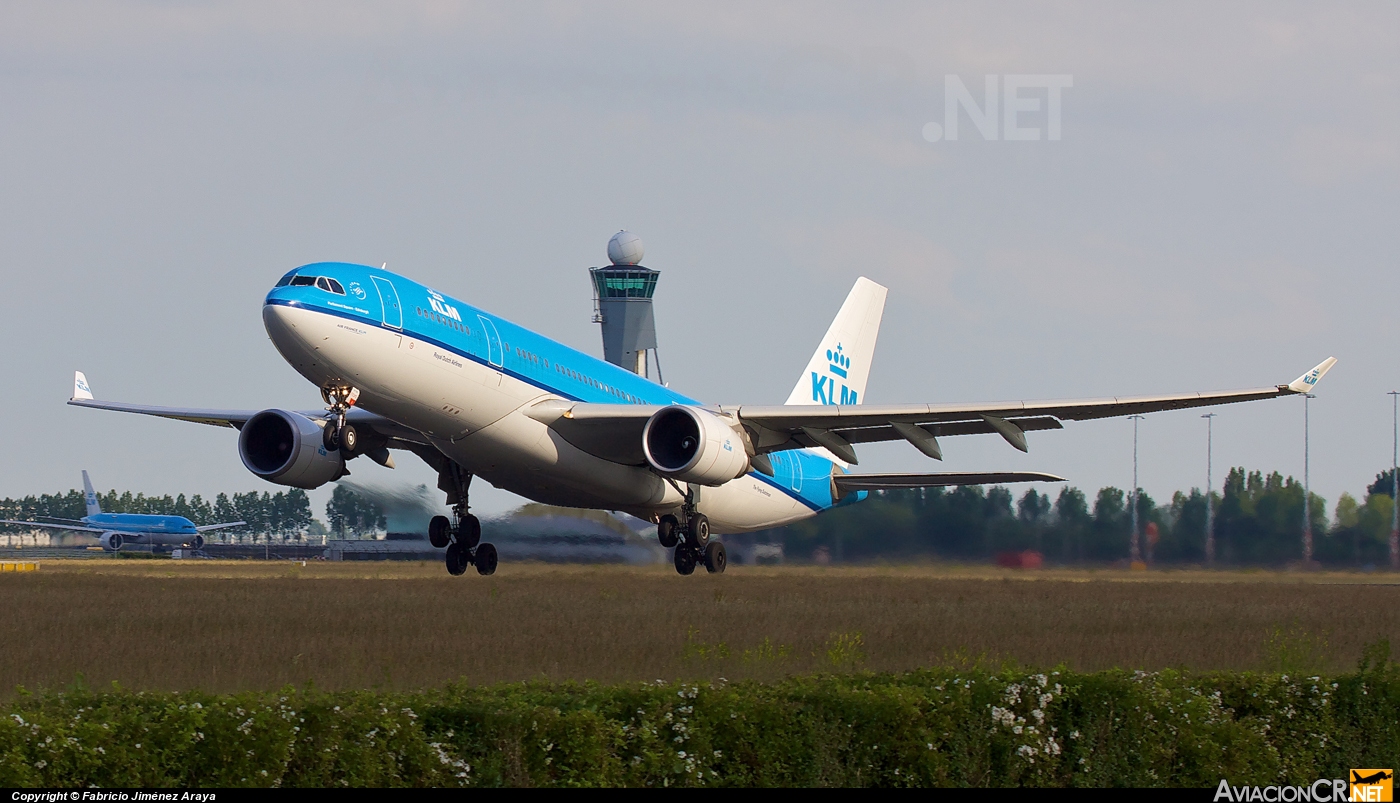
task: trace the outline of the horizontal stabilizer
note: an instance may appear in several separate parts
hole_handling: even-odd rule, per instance
[[[992,472],[988,473],[878,474],[835,474],[831,479],[839,495],[854,491],[999,484],[1021,482],[1064,482],[1065,478],[1050,474],[1035,472]]]

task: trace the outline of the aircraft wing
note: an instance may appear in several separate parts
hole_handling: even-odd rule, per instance
[[[963,404],[720,406],[719,411],[733,416],[748,432],[756,454],[804,448],[824,448],[848,463],[858,463],[853,444],[882,441],[906,440],[928,456],[943,459],[938,436],[997,433],[1018,449],[1028,451],[1025,432],[1062,428],[1062,421],[1084,420],[1217,405],[1308,393],[1337,360],[1331,357],[1292,382],[1268,387],[1228,391],[1061,401],[1023,401]],[[640,439],[646,422],[660,406],[576,403],[555,400],[543,402],[528,409],[525,414],[549,426],[568,442],[598,457],[630,465],[645,465]]]
[[[259,410],[227,410],[154,406],[74,398],[69,401],[69,405],[153,416],[196,423],[239,429]]]
[[[69,530],[100,534],[106,531],[104,530],[90,527],[31,521],[5,520],[0,520],[0,525],[18,525],[39,528]]]
[[[241,526],[245,526],[247,523],[243,521],[215,524],[211,525],[197,526],[196,530],[201,533],[211,531]]]
[[[240,410],[154,406],[94,399],[84,374],[76,372],[74,394],[67,404],[75,406],[152,416],[209,425],[239,429],[261,410]],[[389,448],[409,448],[407,444],[428,444],[428,440],[420,432],[363,409],[351,408],[346,419],[357,427],[377,432],[387,439]],[[324,409],[292,411],[313,419],[324,418],[327,414]]]
[[[851,443],[906,440],[932,458],[942,459],[937,436],[996,432],[1021,451],[1027,451],[1025,431],[1060,428],[1063,420],[1085,420],[1234,403],[1308,393],[1337,360],[1330,358],[1292,382],[1271,387],[1226,391],[1062,401],[1029,401],[942,405],[850,406],[813,405],[743,406],[732,410],[756,437],[755,449],[760,453],[805,447],[823,447],[850,463],[857,463]]]

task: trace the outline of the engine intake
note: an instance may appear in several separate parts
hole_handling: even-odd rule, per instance
[[[107,532],[100,535],[99,542],[102,548],[107,551],[119,551],[123,545],[124,541],[123,537],[120,533],[112,532]]]
[[[660,410],[649,419],[643,431],[643,451],[650,466],[661,475],[690,483],[717,486],[741,476],[750,471],[750,463],[741,434],[721,417],[700,408],[675,405]]]
[[[321,427],[309,417],[279,409],[259,411],[242,428],[239,438],[239,454],[246,468],[258,476],[273,483],[312,490],[345,474],[344,459],[338,450],[330,451],[324,447]]]

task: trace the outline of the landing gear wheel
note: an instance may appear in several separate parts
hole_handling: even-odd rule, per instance
[[[727,564],[727,552],[723,544],[717,541],[711,541],[705,549],[703,558],[707,571],[712,574],[719,574],[724,572]]]
[[[478,573],[484,576],[492,575],[496,570],[498,563],[498,557],[496,548],[490,543],[480,545],[475,554],[474,561]]]
[[[674,560],[674,565],[678,574],[685,576],[690,575],[695,571],[696,563],[695,553],[684,545],[675,549]]]
[[[457,535],[458,542],[465,548],[469,550],[476,549],[481,540],[481,526],[478,517],[469,514],[462,518],[459,523]]]
[[[703,514],[697,513],[690,517],[687,529],[686,537],[687,544],[697,552],[703,551],[709,542],[710,534],[710,529],[707,517]]]
[[[323,444],[328,451],[336,451],[339,447],[338,430],[334,422],[330,422],[323,429]]]
[[[451,525],[450,520],[445,516],[438,515],[432,518],[429,523],[428,532],[429,540],[433,547],[440,549],[449,546],[451,539],[450,535]]]
[[[349,424],[346,424],[340,427],[337,439],[342,449],[349,453],[354,453],[358,445],[358,433],[355,427]]]
[[[677,545],[679,538],[677,533],[680,528],[678,518],[673,515],[668,514],[660,517],[657,530],[659,542],[662,547],[668,549],[673,548]]]
[[[459,543],[452,543],[447,548],[445,560],[447,569],[450,575],[459,576],[465,573],[470,557],[468,553],[463,549]]]

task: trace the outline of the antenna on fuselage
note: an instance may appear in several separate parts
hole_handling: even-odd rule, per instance
[[[605,360],[645,377],[650,377],[648,352],[656,369],[657,381],[664,385],[658,355],[652,299],[660,272],[640,265],[644,253],[642,242],[636,234],[623,230],[614,235],[608,243],[609,266],[590,268],[594,294],[594,309],[593,322],[601,324]]]

